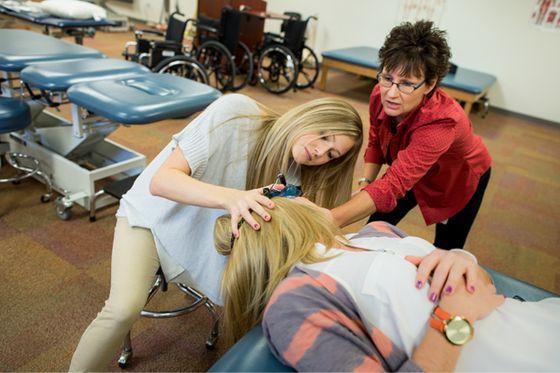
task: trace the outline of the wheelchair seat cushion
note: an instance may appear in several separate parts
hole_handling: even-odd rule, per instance
[[[82,59],[78,61],[70,61],[48,62],[35,64],[22,70],[21,75],[21,79],[26,83],[35,88],[51,91],[65,91],[73,85],[84,82],[88,82],[107,79],[125,79],[147,74],[151,71],[148,68],[137,63],[123,60],[111,59]]]
[[[41,34],[24,30],[18,30],[0,29],[0,70],[5,71],[20,71],[32,63],[50,61],[73,60],[87,58],[104,58],[105,55],[96,50]]]
[[[29,106],[23,101],[18,99],[5,97],[0,97],[0,134],[3,134],[21,130],[27,127],[31,123],[31,118]]]
[[[141,76],[125,79],[102,80],[74,85],[67,90],[70,101],[98,115],[119,123],[128,124],[145,124],[165,119],[183,117],[187,116],[204,108],[220,96],[220,92],[209,86],[184,78],[167,74],[158,74],[150,73]]]

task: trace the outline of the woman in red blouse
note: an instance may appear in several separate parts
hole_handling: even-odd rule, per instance
[[[414,206],[418,205],[427,225],[436,224],[435,246],[443,249],[462,248],[480,206],[490,175],[491,157],[481,138],[473,133],[472,124],[458,103],[440,88],[439,84],[449,70],[450,49],[445,38],[445,32],[434,28],[432,22],[420,21],[414,24],[406,23],[392,29],[379,53],[381,69],[370,98],[370,124],[369,141],[365,156],[364,177],[359,181],[363,189],[348,202],[331,210],[335,222],[342,227],[370,215],[369,221],[382,220],[396,225]],[[384,175],[376,180],[382,164],[390,165]]]

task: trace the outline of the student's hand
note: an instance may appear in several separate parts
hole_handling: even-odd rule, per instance
[[[410,256],[404,258],[418,267],[415,286],[420,289],[425,285],[432,274],[431,284],[428,294],[429,299],[433,302],[452,294],[459,288],[465,288],[469,293],[474,293],[476,289],[476,284],[479,279],[479,266],[471,257],[458,251],[451,251],[436,249],[424,257]]]
[[[265,221],[269,221],[271,217],[262,206],[264,206],[270,209],[274,208],[274,202],[263,195],[263,188],[259,188],[247,191],[243,191],[234,189],[230,189],[224,198],[223,206],[230,212],[232,233],[235,237],[239,236],[238,224],[241,219],[244,219],[246,224],[249,224],[253,229],[258,230],[260,229],[260,225],[254,218],[250,212],[253,211],[262,217]],[[275,190],[281,190],[285,187],[282,185],[276,185]]]
[[[496,293],[496,289],[493,285],[486,282],[482,279],[476,281],[474,285],[477,286],[477,291],[473,293],[467,291],[463,285],[457,288],[453,295],[444,296],[439,303],[443,309],[452,315],[457,315],[465,317],[471,322],[483,319],[498,307],[504,303],[505,297]]]

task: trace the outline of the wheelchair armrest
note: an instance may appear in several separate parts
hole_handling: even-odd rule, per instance
[[[123,53],[122,54],[125,58],[127,60],[135,54],[129,50],[132,48],[136,48],[137,44],[137,42],[135,41],[128,41],[130,42],[126,42]]]
[[[264,37],[265,41],[270,42],[280,43],[280,44],[284,42],[284,39],[282,35],[274,33],[269,32],[265,32],[264,35]]]
[[[166,36],[165,35],[163,32],[156,30],[147,29],[143,29],[141,30],[137,30],[134,32],[136,39],[142,38],[143,34],[149,34],[156,35],[162,37]]]
[[[219,34],[219,30],[216,28],[205,25],[199,23],[196,25],[197,29],[198,29],[209,32],[217,34]]]

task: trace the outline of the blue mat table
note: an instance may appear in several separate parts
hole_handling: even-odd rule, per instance
[[[0,0],[0,14],[11,16],[21,20],[43,26],[45,35],[51,35],[51,28],[60,29],[62,36],[70,36],[74,37],[77,44],[83,44],[83,37],[93,37],[97,28],[104,27],[111,27],[120,26],[121,22],[113,20],[105,19],[96,20],[92,18],[90,19],[71,19],[56,17],[43,12],[31,11],[26,8],[24,4],[18,5],[13,2],[9,2]]]
[[[359,75],[376,79],[379,67],[378,49],[371,47],[363,46],[326,51],[322,53],[322,57],[321,74],[319,86],[321,90],[325,90],[328,72],[330,68],[334,68]],[[456,99],[464,102],[464,110],[469,115],[473,103],[484,97],[496,79],[493,75],[469,69],[458,67],[454,73],[450,73],[445,77],[441,83],[442,88],[449,94]]]

